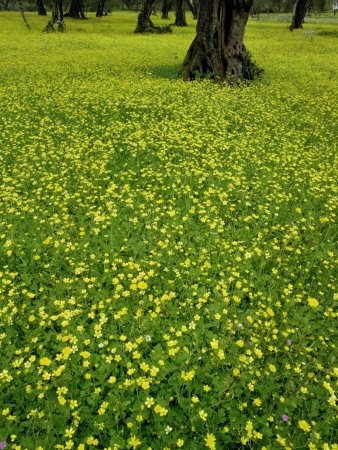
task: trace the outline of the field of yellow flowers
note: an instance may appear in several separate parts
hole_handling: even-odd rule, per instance
[[[27,31],[18,13],[0,13],[0,118],[0,446],[15,449],[197,449],[337,449],[335,427],[337,366],[335,362],[336,240],[337,173],[335,139],[337,72],[335,25],[332,18],[314,19],[302,31],[288,32],[286,20],[248,21],[245,43],[265,74],[249,86],[221,87],[211,81],[183,82],[174,78],[194,35],[194,23],[169,35],[135,36],[136,13],[113,13],[109,17],[79,22],[67,20],[65,34],[42,34],[47,19],[32,13],[25,14],[33,30]]]

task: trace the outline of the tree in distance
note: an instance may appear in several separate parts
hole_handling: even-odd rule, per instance
[[[156,0],[145,0],[141,11],[138,16],[138,20],[136,30],[135,28],[135,33],[155,33],[159,34],[171,32],[170,26],[162,27],[156,27],[153,23],[150,17],[153,11],[153,8]]]
[[[169,12],[171,9],[173,5],[173,1],[171,0],[165,0],[163,1],[162,12],[162,19],[169,19]]]
[[[186,15],[185,13],[184,0],[176,0],[176,2],[175,13],[176,17],[174,25],[176,26],[183,27],[187,26]]]
[[[57,28],[59,32],[63,32],[65,27],[64,28],[63,11],[63,7],[62,0],[52,0],[52,15],[51,19],[48,23],[44,31],[47,32],[55,31],[54,28],[54,24],[57,23]]]
[[[76,19],[86,19],[84,9],[84,1],[82,0],[71,0],[69,11],[65,16],[70,17]]]
[[[294,6],[292,22],[289,28],[291,32],[295,29],[303,28],[302,27],[306,13],[309,7],[312,0],[297,0]]]
[[[98,0],[98,4],[97,8],[96,17],[103,17],[104,13],[104,8],[106,0]]]
[[[188,6],[192,13],[194,21],[195,19],[196,21],[198,17],[199,5],[199,0],[187,0],[187,2]]]
[[[38,15],[47,15],[46,10],[43,3],[43,0],[37,0],[36,5],[37,3],[37,9]]]

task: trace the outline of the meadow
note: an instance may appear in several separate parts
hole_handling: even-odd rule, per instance
[[[220,86],[211,81],[183,82],[175,77],[194,35],[195,25],[190,17],[187,29],[174,29],[171,35],[135,36],[136,13],[116,12],[99,20],[91,13],[87,21],[66,20],[67,33],[41,33],[48,20],[33,13],[25,14],[33,30],[27,31],[18,13],[1,12],[0,25],[0,446],[12,449],[205,449],[337,449],[335,388],[338,374],[336,360],[337,168],[336,150],[337,90],[337,17],[308,18],[303,30],[288,32],[288,17],[262,16],[261,21],[249,20],[244,41],[258,65],[264,68],[263,76],[248,86]]]

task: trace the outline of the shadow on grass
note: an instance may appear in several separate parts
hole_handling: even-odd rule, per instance
[[[318,34],[318,36],[322,36],[333,37],[337,38],[338,36],[338,31],[334,30],[335,31],[330,31],[322,30],[324,31],[320,31],[316,34]]]
[[[150,67],[148,66],[141,70],[145,70],[152,73],[155,77],[166,79],[177,79],[181,64],[179,63],[175,64],[172,64],[158,65]]]

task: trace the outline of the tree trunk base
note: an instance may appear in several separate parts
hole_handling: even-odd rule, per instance
[[[175,9],[176,16],[174,26],[183,27],[187,26],[187,24],[184,6],[184,0],[176,0],[176,11]]]
[[[200,13],[197,26],[197,34],[189,49],[182,66],[179,76],[186,80],[194,80],[202,78],[214,79],[220,82],[226,82],[231,84],[246,80],[251,80],[260,73],[262,72],[251,59],[250,55],[247,51],[243,42],[244,32],[248,18],[251,4],[241,5],[240,2],[235,2],[219,0],[210,0],[209,2],[200,2]]]
[[[183,21],[175,21],[174,26],[181,27],[186,27],[187,25],[187,23]]]
[[[50,23],[52,22],[49,22],[46,27],[43,31],[48,33],[53,32],[55,32],[54,26]]]
[[[303,27],[302,25],[304,21],[306,14],[307,11],[309,7],[311,0],[297,0],[297,2],[295,5],[293,15],[292,22],[289,28],[290,31],[293,31],[295,29],[302,29]]]
[[[141,23],[139,22],[135,30],[136,35],[137,34],[145,34],[149,33],[156,34],[162,34],[171,33],[172,31],[171,27],[170,25],[163,27],[156,27],[153,23],[149,17],[149,19]]]

